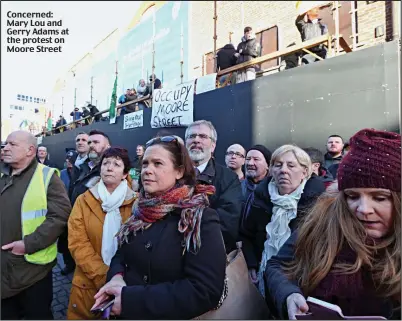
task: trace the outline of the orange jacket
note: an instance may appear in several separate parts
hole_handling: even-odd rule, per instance
[[[109,268],[103,261],[101,253],[102,243],[103,226],[106,214],[101,207],[101,202],[97,190],[97,185],[93,185],[88,191],[78,197],[75,203],[68,222],[68,239],[69,249],[76,263],[76,267],[73,279],[67,316],[68,319],[92,319],[97,316],[90,313],[90,309],[93,305],[95,301],[93,297],[96,293],[105,283],[107,272]],[[125,200],[120,208],[123,223],[130,217],[133,203],[136,198],[136,194],[129,188],[127,192]]]

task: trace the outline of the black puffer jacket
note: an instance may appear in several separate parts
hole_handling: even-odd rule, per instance
[[[243,251],[249,269],[251,268],[258,269],[264,248],[264,243],[266,239],[266,226],[271,220],[273,207],[268,190],[268,185],[273,177],[267,177],[259,184],[254,193],[254,199],[249,211],[245,213],[242,219],[240,229],[240,238],[243,243]],[[309,179],[305,185],[304,190],[298,203],[297,218],[291,221],[289,225],[292,232],[296,229],[300,220],[306,213],[310,207],[314,204],[316,200],[325,190],[325,186],[321,179],[316,176]]]
[[[236,50],[232,44],[226,44],[217,54],[217,64],[218,70],[223,70],[231,67],[235,65],[237,60],[236,55],[235,57]]]

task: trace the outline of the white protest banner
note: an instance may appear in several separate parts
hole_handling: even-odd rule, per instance
[[[124,115],[124,119],[123,130],[128,129],[140,127],[143,127],[143,111],[141,110],[139,111],[127,114]]]
[[[196,94],[200,94],[203,93],[216,89],[216,81],[217,73],[212,73],[214,74],[209,74],[201,77],[197,79],[196,88]]]
[[[152,105],[152,111],[151,126],[152,128],[173,127],[178,127],[187,126],[193,122],[194,82],[195,80],[178,85],[171,89],[158,89],[154,90]]]

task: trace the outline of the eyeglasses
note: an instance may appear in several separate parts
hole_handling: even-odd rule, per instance
[[[229,151],[231,152],[228,152],[227,151],[226,156],[230,156],[231,157],[235,155],[236,157],[241,158],[245,158],[245,156],[238,152]]]
[[[178,142],[177,138],[174,136],[164,136],[162,137],[156,137],[150,140],[146,143],[146,148],[147,148],[152,145],[156,142],[161,142],[165,143]]]
[[[201,140],[207,140],[208,138],[212,140],[213,140],[213,138],[205,134],[197,134],[193,133],[195,134],[191,134],[187,136],[187,139],[192,139],[192,140],[196,138],[197,136],[200,137]]]

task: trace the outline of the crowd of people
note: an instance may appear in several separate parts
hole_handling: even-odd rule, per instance
[[[244,34],[236,49],[232,43],[226,44],[216,55],[217,65],[217,72],[252,60],[261,55],[261,45],[257,40],[252,28],[248,26],[244,28]],[[308,41],[323,35],[328,34],[328,29],[327,25],[323,23],[319,17],[319,8],[314,8],[304,13],[299,15],[296,19],[295,23],[303,42]],[[301,65],[310,64],[319,60],[327,58],[327,47],[321,44],[309,49],[310,53],[302,51],[293,53],[282,57],[282,61],[279,69],[280,71],[293,68]],[[260,68],[258,64],[249,66],[243,70],[224,75],[219,78],[219,82],[220,86],[232,85],[238,83],[255,79],[256,73]],[[287,47],[295,46],[294,42]]]
[[[372,129],[359,130],[346,145],[341,135],[331,135],[327,141],[327,152],[324,156],[318,149],[287,144],[271,151],[261,144],[246,148],[236,143],[227,148],[224,166],[213,156],[219,135],[211,122],[200,120],[188,125],[184,138],[162,132],[136,149],[137,158],[131,160],[126,149],[115,145],[105,133],[96,130],[76,136],[76,150],[67,150],[65,168],[60,171],[46,160],[46,146],[37,146],[36,138],[24,130],[11,133],[2,147],[0,194],[2,229],[2,319],[52,319],[52,271],[58,252],[62,253],[66,265],[62,274],[74,273],[67,315],[68,319],[107,318],[99,308],[106,302],[112,302],[106,312],[123,319],[195,319],[223,309],[232,296],[250,296],[250,290],[228,286],[228,280],[241,277],[229,266],[242,262],[227,263],[232,252],[242,251],[249,276],[241,276],[261,298],[268,315],[251,311],[248,319],[296,319],[297,315],[310,313],[308,296],[335,304],[348,316],[378,316],[394,320],[401,318],[401,202],[401,136],[396,133]]]

